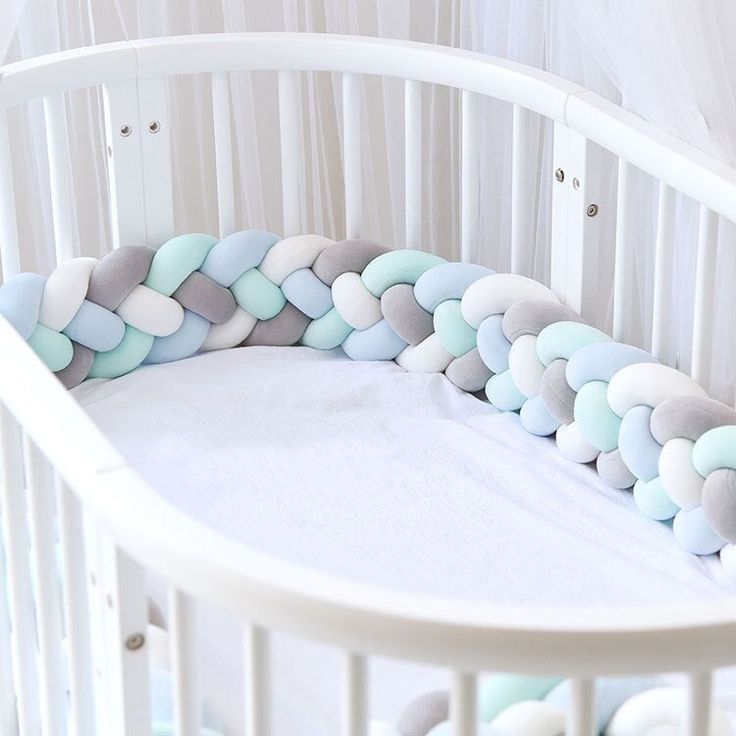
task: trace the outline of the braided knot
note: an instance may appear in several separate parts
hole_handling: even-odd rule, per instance
[[[556,736],[563,732],[573,705],[571,680],[549,677],[494,673],[484,678],[479,686],[478,699],[479,733],[510,734],[517,736]],[[683,704],[686,699],[685,690],[677,687],[663,687],[661,678],[653,676],[634,677],[600,677],[595,680],[595,733],[607,736],[641,736],[681,722]],[[397,736],[448,736],[452,732],[450,720],[451,696],[447,690],[435,690],[416,697],[405,707],[394,728],[388,726],[385,732]],[[713,734],[730,734],[727,715],[717,705],[713,710]]]
[[[519,412],[522,426],[538,436],[555,435],[560,452],[575,462],[595,463],[601,477],[613,487],[632,490],[637,507],[653,520],[673,520],[674,535],[683,547],[696,554],[711,554],[736,541],[736,412],[712,399],[687,375],[658,363],[648,352],[615,341],[586,323],[542,284],[522,276],[496,273],[479,265],[447,262],[435,255],[413,250],[395,251],[365,240],[334,241],[314,234],[281,239],[270,232],[249,230],[219,240],[201,233],[175,237],[156,250],[141,245],[118,248],[101,259],[78,258],[59,265],[48,278],[33,274],[19,274],[0,287],[0,311],[68,388],[90,377],[114,378],[143,364],[175,361],[200,352],[243,345],[303,345],[320,349],[341,348],[353,360],[394,360],[409,372],[443,372],[460,390],[484,393],[497,409]]]

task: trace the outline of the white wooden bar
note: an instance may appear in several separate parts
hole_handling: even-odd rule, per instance
[[[34,735],[40,733],[40,725],[38,695],[36,686],[37,680],[34,607],[31,579],[29,544],[26,515],[24,465],[21,433],[18,424],[7,409],[0,404],[0,507],[2,511],[2,535],[5,547],[6,561],[6,582],[12,632],[11,645],[19,727],[21,735]]]
[[[173,173],[171,155],[171,125],[168,101],[168,80],[163,77],[139,79],[137,85],[140,139],[140,154],[142,158],[145,208],[146,245],[157,248],[175,235],[173,195]]]
[[[235,206],[233,172],[231,107],[229,77],[226,71],[212,74],[213,122],[214,134],[217,190],[219,226],[219,234],[222,239],[235,231]]]
[[[13,176],[7,118],[5,111],[0,111],[0,263],[4,280],[20,272],[20,253],[19,248]]]
[[[688,675],[688,694],[686,711],[685,736],[703,736],[710,733],[711,723],[713,685],[711,672],[695,672]]]
[[[406,80],[404,93],[405,99],[405,244],[407,248],[420,249],[422,238],[422,106],[421,83],[413,80]]]
[[[260,627],[246,624],[244,629],[245,683],[245,721],[246,725],[245,736],[269,736],[271,729],[270,723],[271,677],[270,654],[270,639],[268,631]]]
[[[564,303],[580,313],[582,306],[584,255],[584,246],[591,227],[591,218],[586,217],[586,204],[588,169],[587,160],[588,142],[584,137],[564,125],[556,123],[554,127],[553,168],[556,173],[553,184],[551,244],[550,287]]]
[[[137,82],[134,80],[102,86],[108,162],[108,179],[112,241],[113,249],[127,244],[142,244],[147,242],[143,165],[140,140],[141,134]]]
[[[675,190],[660,181],[655,254],[653,304],[652,341],[652,353],[659,361],[666,362],[665,329],[668,319],[669,296],[671,292],[672,265],[673,253]]]
[[[476,256],[479,236],[479,151],[478,141],[479,121],[479,97],[475,94],[463,89],[461,100],[461,211],[461,260],[465,262],[474,260]]]
[[[33,570],[36,596],[36,625],[38,636],[39,660],[39,695],[42,729],[45,736],[60,736],[66,733],[66,684],[64,674],[64,653],[62,647],[62,631],[57,558],[56,553],[56,530],[54,516],[54,476],[52,468],[34,443],[25,435],[24,444],[29,505],[29,520]]]
[[[170,655],[173,690],[173,713],[175,733],[179,736],[201,736],[202,704],[199,681],[199,665],[197,649],[195,603],[190,597],[178,590],[170,589],[168,606]]]
[[[298,72],[279,72],[279,115],[281,150],[282,189],[284,232],[285,237],[296,235],[301,231],[301,170],[302,165],[301,122],[298,85],[299,81]]]
[[[536,210],[534,199],[535,188],[532,177],[534,162],[531,155],[532,143],[532,112],[515,104],[513,110],[512,146],[511,219],[510,223],[511,231],[510,267],[511,273],[525,273],[530,266],[525,261],[531,248],[534,229],[534,218]]]
[[[633,266],[633,245],[628,232],[628,226],[630,214],[630,186],[633,170],[630,164],[624,158],[619,158],[618,170],[615,257],[613,300],[613,336],[615,340],[625,341],[626,333],[626,316],[631,307],[630,302],[632,281],[634,273]]]
[[[580,678],[571,678],[570,705],[566,732],[567,736],[595,736],[596,732],[595,697],[595,684],[593,680]]]
[[[69,733],[73,736],[91,736],[95,733],[94,712],[94,696],[92,684],[92,665],[90,643],[90,625],[87,600],[87,587],[84,542],[81,508],[77,498],[63,481],[59,480],[57,484],[57,502],[59,534],[62,556],[63,604],[67,650],[67,666],[69,689]]]
[[[364,656],[346,652],[343,656],[342,689],[342,714],[343,720],[341,732],[343,736],[367,736],[368,709],[367,704],[367,664]]]
[[[694,305],[692,350],[692,377],[707,389],[710,371],[711,349],[713,345],[712,332],[715,305],[714,298],[714,291],[716,279],[716,265],[718,233],[718,216],[713,211],[701,205],[699,219]]]
[[[51,197],[56,253],[56,262],[59,263],[79,255],[75,234],[71,176],[71,158],[69,148],[69,134],[66,116],[66,106],[64,93],[55,93],[44,97],[43,101],[51,192]]]
[[[0,591],[0,734],[16,734],[18,730],[18,720],[17,716],[12,662],[10,612],[9,613],[7,592],[3,587]],[[0,542],[0,570],[7,570],[7,561],[5,556],[4,545]]]
[[[455,671],[452,677],[452,682],[450,698],[450,716],[453,736],[476,736],[477,732],[477,675]]]
[[[148,649],[146,645],[146,635],[148,620],[148,607],[145,574],[143,568],[118,548],[105,532],[100,532],[101,583],[103,595],[104,639],[107,652],[107,670],[104,674],[105,687],[109,695],[109,723],[112,727],[112,732],[124,736],[149,736],[151,732],[151,718]]]
[[[360,77],[354,74],[342,74],[343,104],[343,149],[345,205],[346,238],[356,238],[360,235],[361,227],[362,194],[361,145],[361,110]]]
[[[109,160],[109,181],[113,246],[143,244],[158,247],[174,235],[173,187],[170,142],[170,124],[166,78],[147,78],[103,86],[106,134]]]
[[[103,573],[103,563],[98,525],[96,519],[88,509],[82,507],[82,517],[85,561],[86,565],[86,583],[85,590],[87,594],[90,650],[93,679],[93,704],[92,708],[94,719],[92,734],[108,733],[114,729],[114,723],[111,722],[115,715],[112,710],[109,676],[111,653],[108,649],[106,634],[107,617]]]

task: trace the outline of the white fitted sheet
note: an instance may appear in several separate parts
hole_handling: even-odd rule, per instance
[[[298,348],[253,347],[216,352],[167,365],[147,366],[114,381],[91,380],[73,391],[90,415],[127,458],[163,496],[199,520],[262,551],[352,579],[433,595],[507,603],[582,605],[658,604],[734,594],[736,587],[724,577],[717,558],[697,558],[679,549],[666,526],[643,517],[635,508],[630,494],[605,487],[591,468],[570,463],[559,454],[553,440],[533,437],[522,429],[516,415],[496,413],[488,404],[458,390],[441,375],[410,374],[392,363],[355,363],[340,353]],[[284,675],[294,686],[276,692],[285,733],[336,733],[337,677],[325,648],[299,643],[300,651],[322,654],[303,658],[303,672],[283,639],[276,647],[284,656]],[[436,677],[414,679],[417,669],[385,665],[394,675],[376,677],[378,715],[393,718],[411,693],[438,685]],[[209,677],[210,696],[218,700],[240,675],[240,658],[225,641],[225,629],[206,614],[207,653],[218,671]],[[238,733],[237,712],[228,716],[228,732]]]

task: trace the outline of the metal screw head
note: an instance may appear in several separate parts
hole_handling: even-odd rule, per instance
[[[565,174],[563,169],[559,168],[555,170],[555,179],[559,182],[563,182],[565,177]]]
[[[598,205],[593,203],[594,204],[589,204],[587,208],[586,213],[588,217],[594,217],[598,214],[599,210],[599,209]]]
[[[148,127],[149,132],[153,134],[155,134],[159,132],[161,127],[159,122],[155,120],[149,122]]]
[[[119,131],[121,136],[124,137],[129,137],[132,133],[132,126],[126,123],[121,126]]]
[[[125,644],[126,649],[130,651],[135,651],[143,647],[145,643],[145,636],[140,633],[136,633],[131,635],[126,639]]]

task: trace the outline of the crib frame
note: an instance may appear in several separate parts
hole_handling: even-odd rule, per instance
[[[167,504],[129,467],[22,339],[0,317],[0,494],[9,596],[0,598],[0,734],[120,734],[140,736],[150,732],[144,569],[162,574],[170,583],[170,632],[177,734],[194,736],[200,721],[192,599],[202,598],[222,606],[243,619],[247,736],[269,735],[269,631],[279,629],[343,649],[343,734],[367,735],[368,656],[381,655],[445,665],[452,670],[452,719],[457,736],[475,736],[476,677],[486,669],[573,677],[570,736],[592,736],[596,675],[680,671],[689,673],[686,734],[700,736],[708,733],[713,669],[736,663],[736,600],[698,605],[610,610],[513,608],[428,599],[380,590],[299,568],[250,550],[210,531]],[[328,70],[342,75],[346,238],[361,235],[360,74],[390,76],[405,79],[405,169],[406,247],[421,247],[421,85],[440,84],[461,90],[461,253],[466,260],[478,234],[478,103],[484,95],[513,104],[511,270],[520,271],[529,230],[529,134],[534,114],[554,121],[554,183],[550,286],[569,306],[580,309],[585,242],[596,233],[589,153],[594,143],[618,156],[617,232],[622,234],[633,207],[628,187],[635,168],[660,180],[652,351],[661,357],[666,267],[672,255],[674,192],[680,191],[700,203],[692,372],[696,379],[706,376],[711,354],[709,325],[714,308],[714,253],[719,217],[736,222],[736,171],[680,142],[581,87],[541,71],[485,55],[417,43],[318,34],[250,33],[171,37],[109,44],[58,53],[0,67],[0,252],[5,278],[19,271],[19,248],[6,110],[42,98],[46,125],[57,261],[74,257],[71,207],[65,178],[70,162],[65,91],[100,85],[104,95],[114,242],[160,244],[174,233],[166,79],[179,74],[208,73],[212,82],[220,235],[235,230],[228,72],[246,70],[278,70],[285,236],[299,232],[299,174],[294,162],[301,157],[298,73]],[[625,331],[632,243],[619,234],[615,253],[614,337]],[[53,573],[55,521],[62,549],[62,597]]]

